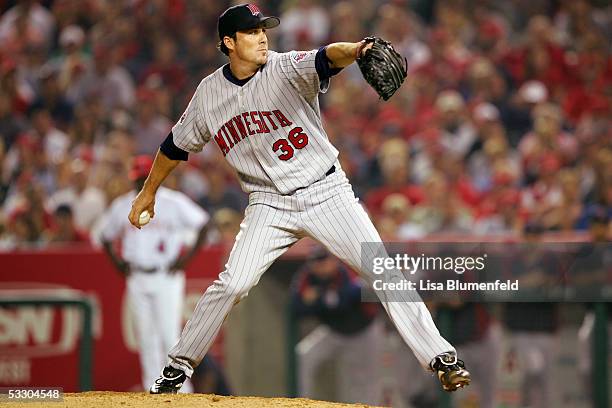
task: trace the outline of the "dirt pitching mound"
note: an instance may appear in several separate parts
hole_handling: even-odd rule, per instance
[[[64,395],[64,401],[60,403],[41,402],[37,403],[2,403],[2,408],[50,407],[55,408],[142,408],[157,407],[180,408],[205,408],[209,407],[220,408],[240,407],[257,408],[261,407],[320,408],[339,408],[343,407],[356,408],[372,408],[364,404],[344,404],[304,399],[248,397],[227,397],[203,394],[153,395],[142,393],[114,392],[85,392],[83,393],[68,393]]]

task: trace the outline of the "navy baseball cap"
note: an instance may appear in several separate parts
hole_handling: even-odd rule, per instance
[[[228,8],[222,13],[218,20],[218,27],[219,39],[222,40],[226,36],[231,36],[238,31],[246,30],[259,27],[268,29],[280,25],[280,18],[271,16],[265,17],[258,7],[253,4],[242,4]]]

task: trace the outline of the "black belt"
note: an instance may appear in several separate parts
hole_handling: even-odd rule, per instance
[[[325,174],[325,178],[326,177],[334,173],[336,169],[334,164]],[[307,187],[302,187],[295,190],[294,193],[304,189]],[[323,179],[322,177],[321,180]]]
[[[154,273],[160,270],[162,268],[158,267],[153,267],[147,268],[135,266],[132,266],[131,270],[139,271],[148,274]]]

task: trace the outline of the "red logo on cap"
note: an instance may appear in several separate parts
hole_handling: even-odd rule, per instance
[[[259,7],[253,4],[248,4],[247,7],[249,9],[253,16],[257,16],[256,15],[261,13]]]

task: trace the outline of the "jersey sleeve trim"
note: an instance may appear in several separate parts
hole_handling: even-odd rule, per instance
[[[171,131],[169,134],[160,146],[160,151],[171,160],[175,160],[188,161],[188,152],[178,147],[174,142],[173,138],[173,134]]]
[[[342,68],[331,68],[331,61],[326,54],[327,46],[323,46],[318,49],[315,59],[315,67],[320,81],[322,82],[327,80],[333,76],[341,72]]]

